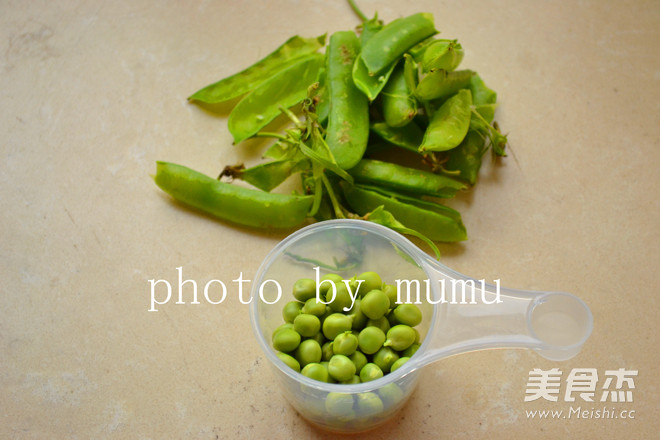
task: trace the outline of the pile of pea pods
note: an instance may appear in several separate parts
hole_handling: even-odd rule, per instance
[[[370,20],[350,2],[363,23],[355,29],[312,38],[292,37],[267,56],[242,71],[207,86],[190,96],[189,101],[201,105],[232,104],[227,126],[236,144],[254,137],[273,139],[263,154],[264,162],[246,169],[242,164],[225,166],[217,179],[176,164],[157,161],[156,184],[176,199],[227,221],[258,228],[295,228],[309,221],[337,218],[356,218],[375,222],[423,240],[439,255],[435,242],[454,242],[468,239],[460,213],[440,202],[475,185],[484,154],[490,149],[495,157],[505,156],[506,136],[501,134],[494,120],[497,96],[473,70],[457,70],[465,52],[458,41],[438,38],[432,14],[418,13],[384,23],[375,16]],[[292,175],[300,175],[301,191],[285,195],[272,191]],[[290,122],[281,132],[266,131],[279,116]],[[233,179],[241,179],[255,188],[232,184]]]

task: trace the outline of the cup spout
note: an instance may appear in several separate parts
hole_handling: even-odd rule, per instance
[[[423,365],[442,358],[476,350],[496,348],[525,348],[534,350],[543,357],[550,360],[567,360],[577,355],[591,333],[593,326],[593,317],[587,305],[577,297],[569,293],[528,291],[501,287],[498,281],[491,283],[470,278],[450,269],[434,260],[428,259],[425,270],[428,275],[427,300],[435,303],[432,323],[427,336],[426,346],[419,360]]]

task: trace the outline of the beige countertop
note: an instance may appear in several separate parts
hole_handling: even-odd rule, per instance
[[[268,251],[291,231],[259,232],[219,222],[175,204],[152,181],[156,160],[172,160],[213,176],[226,164],[258,162],[264,143],[252,141],[233,147],[225,119],[187,103],[186,97],[199,88],[248,66],[292,35],[312,36],[353,28],[359,22],[345,2],[313,0],[156,2],[123,0],[112,2],[4,2],[0,16],[0,195],[0,279],[0,438],[331,438],[307,424],[283,399],[250,328],[247,306],[240,304],[233,279],[253,277]],[[500,279],[503,286],[570,292],[584,299],[594,314],[594,332],[579,355],[566,362],[551,362],[525,350],[492,350],[448,358],[426,367],[412,399],[394,419],[363,438],[487,439],[512,438],[655,438],[660,428],[658,362],[658,263],[660,256],[659,106],[660,96],[660,3],[652,1],[453,2],[424,0],[413,2],[360,0],[362,9],[388,20],[418,12],[432,12],[443,37],[459,39],[465,49],[464,67],[476,70],[499,95],[498,122],[509,135],[512,154],[497,166],[486,164],[475,189],[451,202],[462,213],[470,239],[459,246],[442,245],[444,264],[477,278]],[[564,393],[569,372],[580,368],[597,369],[599,397],[609,370],[636,370],[632,402],[549,401],[524,402],[530,370],[560,368]],[[227,300],[220,305],[168,303],[149,313],[149,279],[177,280],[176,268],[200,283],[217,278],[229,284]],[[546,419],[526,416],[531,410],[569,410],[580,405],[584,411],[606,407],[630,417]]]

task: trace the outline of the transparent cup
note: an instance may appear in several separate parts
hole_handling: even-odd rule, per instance
[[[326,430],[348,433],[373,429],[389,420],[405,403],[415,389],[421,367],[445,357],[476,350],[494,348],[527,348],[550,360],[566,360],[576,355],[591,333],[594,322],[589,308],[578,297],[562,292],[532,292],[501,287],[498,282],[490,283],[468,277],[450,269],[427,255],[403,236],[383,226],[360,220],[331,220],[313,224],[294,233],[282,241],[267,255],[252,283],[250,318],[255,335],[269,362],[287,400],[308,421]],[[399,302],[413,302],[422,310],[423,322],[416,327],[422,339],[420,348],[403,366],[379,379],[361,384],[339,384],[323,383],[306,377],[290,368],[278,358],[271,344],[273,330],[283,324],[282,309],[285,303],[292,300],[291,287],[300,278],[316,278],[318,269],[319,276],[332,272],[347,280],[364,271],[374,271],[380,274],[385,283],[396,285],[399,279]]]

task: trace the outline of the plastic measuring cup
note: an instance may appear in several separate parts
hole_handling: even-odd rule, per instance
[[[528,348],[551,360],[566,360],[576,355],[591,333],[593,320],[590,310],[580,299],[567,293],[514,290],[467,277],[434,260],[404,237],[388,228],[362,220],[330,220],[311,225],[292,234],[277,245],[265,258],[252,283],[250,318],[257,339],[271,365],[286,398],[297,411],[310,422],[328,430],[340,432],[357,432],[374,428],[385,422],[403,406],[417,384],[420,368],[434,361],[457,354],[488,348]],[[400,279],[399,302],[416,302],[423,315],[422,323],[417,328],[423,341],[417,352],[403,366],[379,379],[361,384],[337,384],[323,383],[306,377],[290,368],[278,358],[271,344],[271,336],[274,329],[283,323],[281,312],[284,304],[293,299],[290,292],[295,281],[301,278],[316,278],[316,267],[321,276],[330,272],[337,273],[347,280],[362,272],[374,271],[380,274],[386,284],[395,284]]]

